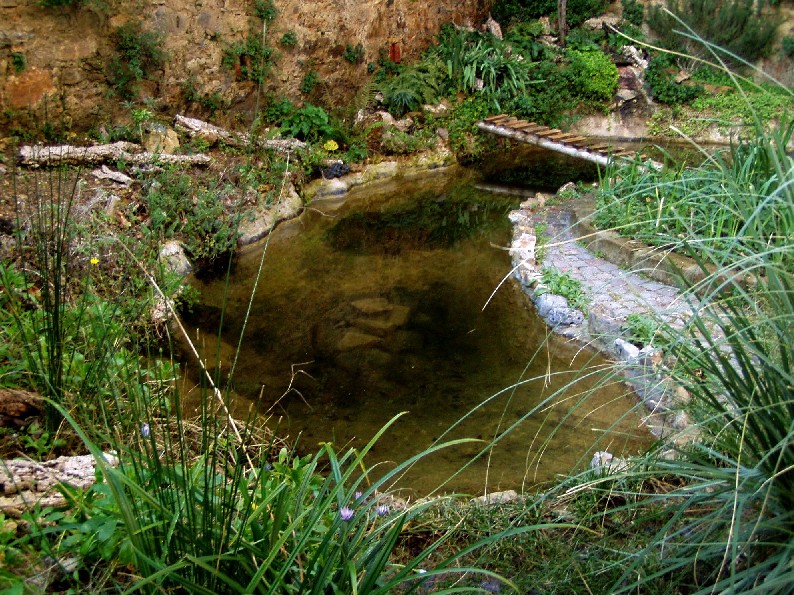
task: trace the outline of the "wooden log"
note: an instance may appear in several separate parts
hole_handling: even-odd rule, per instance
[[[510,118],[510,116],[506,114],[501,114],[497,115],[486,117],[484,121],[488,123],[494,124],[498,122],[499,121]]]
[[[42,506],[65,506],[67,502],[63,495],[56,489],[59,484],[67,484],[83,490],[96,482],[95,459],[91,454],[78,456],[63,456],[50,461],[39,462],[23,459],[13,459],[0,461],[0,512],[11,517],[19,518],[27,510],[38,504]],[[105,452],[104,457],[109,465],[118,466],[118,458]]]
[[[203,154],[187,155],[159,154],[142,151],[142,147],[133,143],[121,141],[115,143],[91,146],[58,145],[54,146],[38,145],[30,145],[22,146],[19,151],[19,160],[22,165],[33,167],[64,165],[84,165],[123,161],[129,164],[141,165],[146,164],[173,164],[205,166],[211,162],[210,156]]]
[[[37,417],[43,413],[43,405],[41,397],[34,393],[18,389],[0,388],[0,427],[22,427],[28,425]]]
[[[538,134],[538,132],[541,132],[549,129],[547,128],[549,127],[536,125],[522,130],[522,132],[523,132],[527,134]]]
[[[545,131],[541,131],[533,133],[537,136],[540,136],[546,138],[559,133],[562,131],[558,129],[549,129]]]
[[[191,136],[197,136],[213,144],[220,142],[231,146],[242,147],[250,146],[252,144],[286,153],[307,147],[306,143],[293,138],[281,139],[267,139],[259,138],[243,133],[232,132],[198,119],[186,117],[178,114],[175,118],[174,123],[176,128]]]

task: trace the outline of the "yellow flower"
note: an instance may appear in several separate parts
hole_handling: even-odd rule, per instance
[[[336,151],[339,147],[338,143],[333,140],[329,140],[324,143],[323,147],[326,151],[331,152]]]
[[[90,260],[90,264],[94,266],[97,266],[99,263],[100,262],[98,258],[94,257],[93,256]]]

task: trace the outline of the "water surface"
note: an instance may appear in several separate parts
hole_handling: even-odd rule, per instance
[[[264,263],[232,382],[237,416],[245,417],[250,403],[256,403],[260,412],[309,452],[321,442],[361,446],[397,413],[407,412],[371,452],[370,463],[401,461],[443,438],[469,437],[489,441],[516,425],[497,445],[442,488],[446,491],[480,492],[527,487],[553,478],[590,459],[594,450],[638,451],[648,439],[631,411],[635,401],[617,381],[591,394],[589,389],[604,379],[594,373],[565,393],[559,391],[582,370],[606,366],[604,359],[548,333],[523,292],[512,279],[503,282],[511,267],[508,250],[511,231],[506,214],[520,199],[475,190],[458,175],[437,175],[418,181],[394,180],[378,190],[354,190],[340,201],[315,201],[299,219],[283,224],[266,241],[244,251],[237,259],[229,287],[222,281],[195,281],[203,300],[188,322],[197,329],[207,355],[214,352],[213,338],[223,317],[220,374],[226,380],[264,249]],[[445,449],[417,465],[398,485],[421,495],[431,492],[479,454],[485,442]],[[609,427],[614,430],[598,445],[593,444]]]

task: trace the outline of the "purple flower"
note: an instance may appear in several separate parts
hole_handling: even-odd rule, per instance
[[[356,491],[354,494],[354,498],[356,501],[360,500],[362,496],[362,492],[360,491]]]
[[[376,507],[376,512],[377,516],[382,517],[386,516],[390,513],[390,509],[388,505],[384,504],[381,504]]]
[[[354,510],[346,506],[341,508],[339,512],[340,516],[343,521],[348,521],[352,519],[354,515]]]
[[[150,427],[148,423],[143,423],[142,425],[141,423],[140,431],[143,438],[148,438],[150,435]]]

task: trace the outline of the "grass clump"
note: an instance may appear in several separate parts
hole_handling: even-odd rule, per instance
[[[161,34],[151,31],[145,31],[138,22],[125,24],[119,27],[111,34],[111,39],[115,46],[115,54],[110,60],[107,67],[107,75],[114,92],[124,99],[134,99],[138,92],[139,84],[143,81],[151,78],[156,72],[164,67],[167,56],[162,48],[163,38]]]

